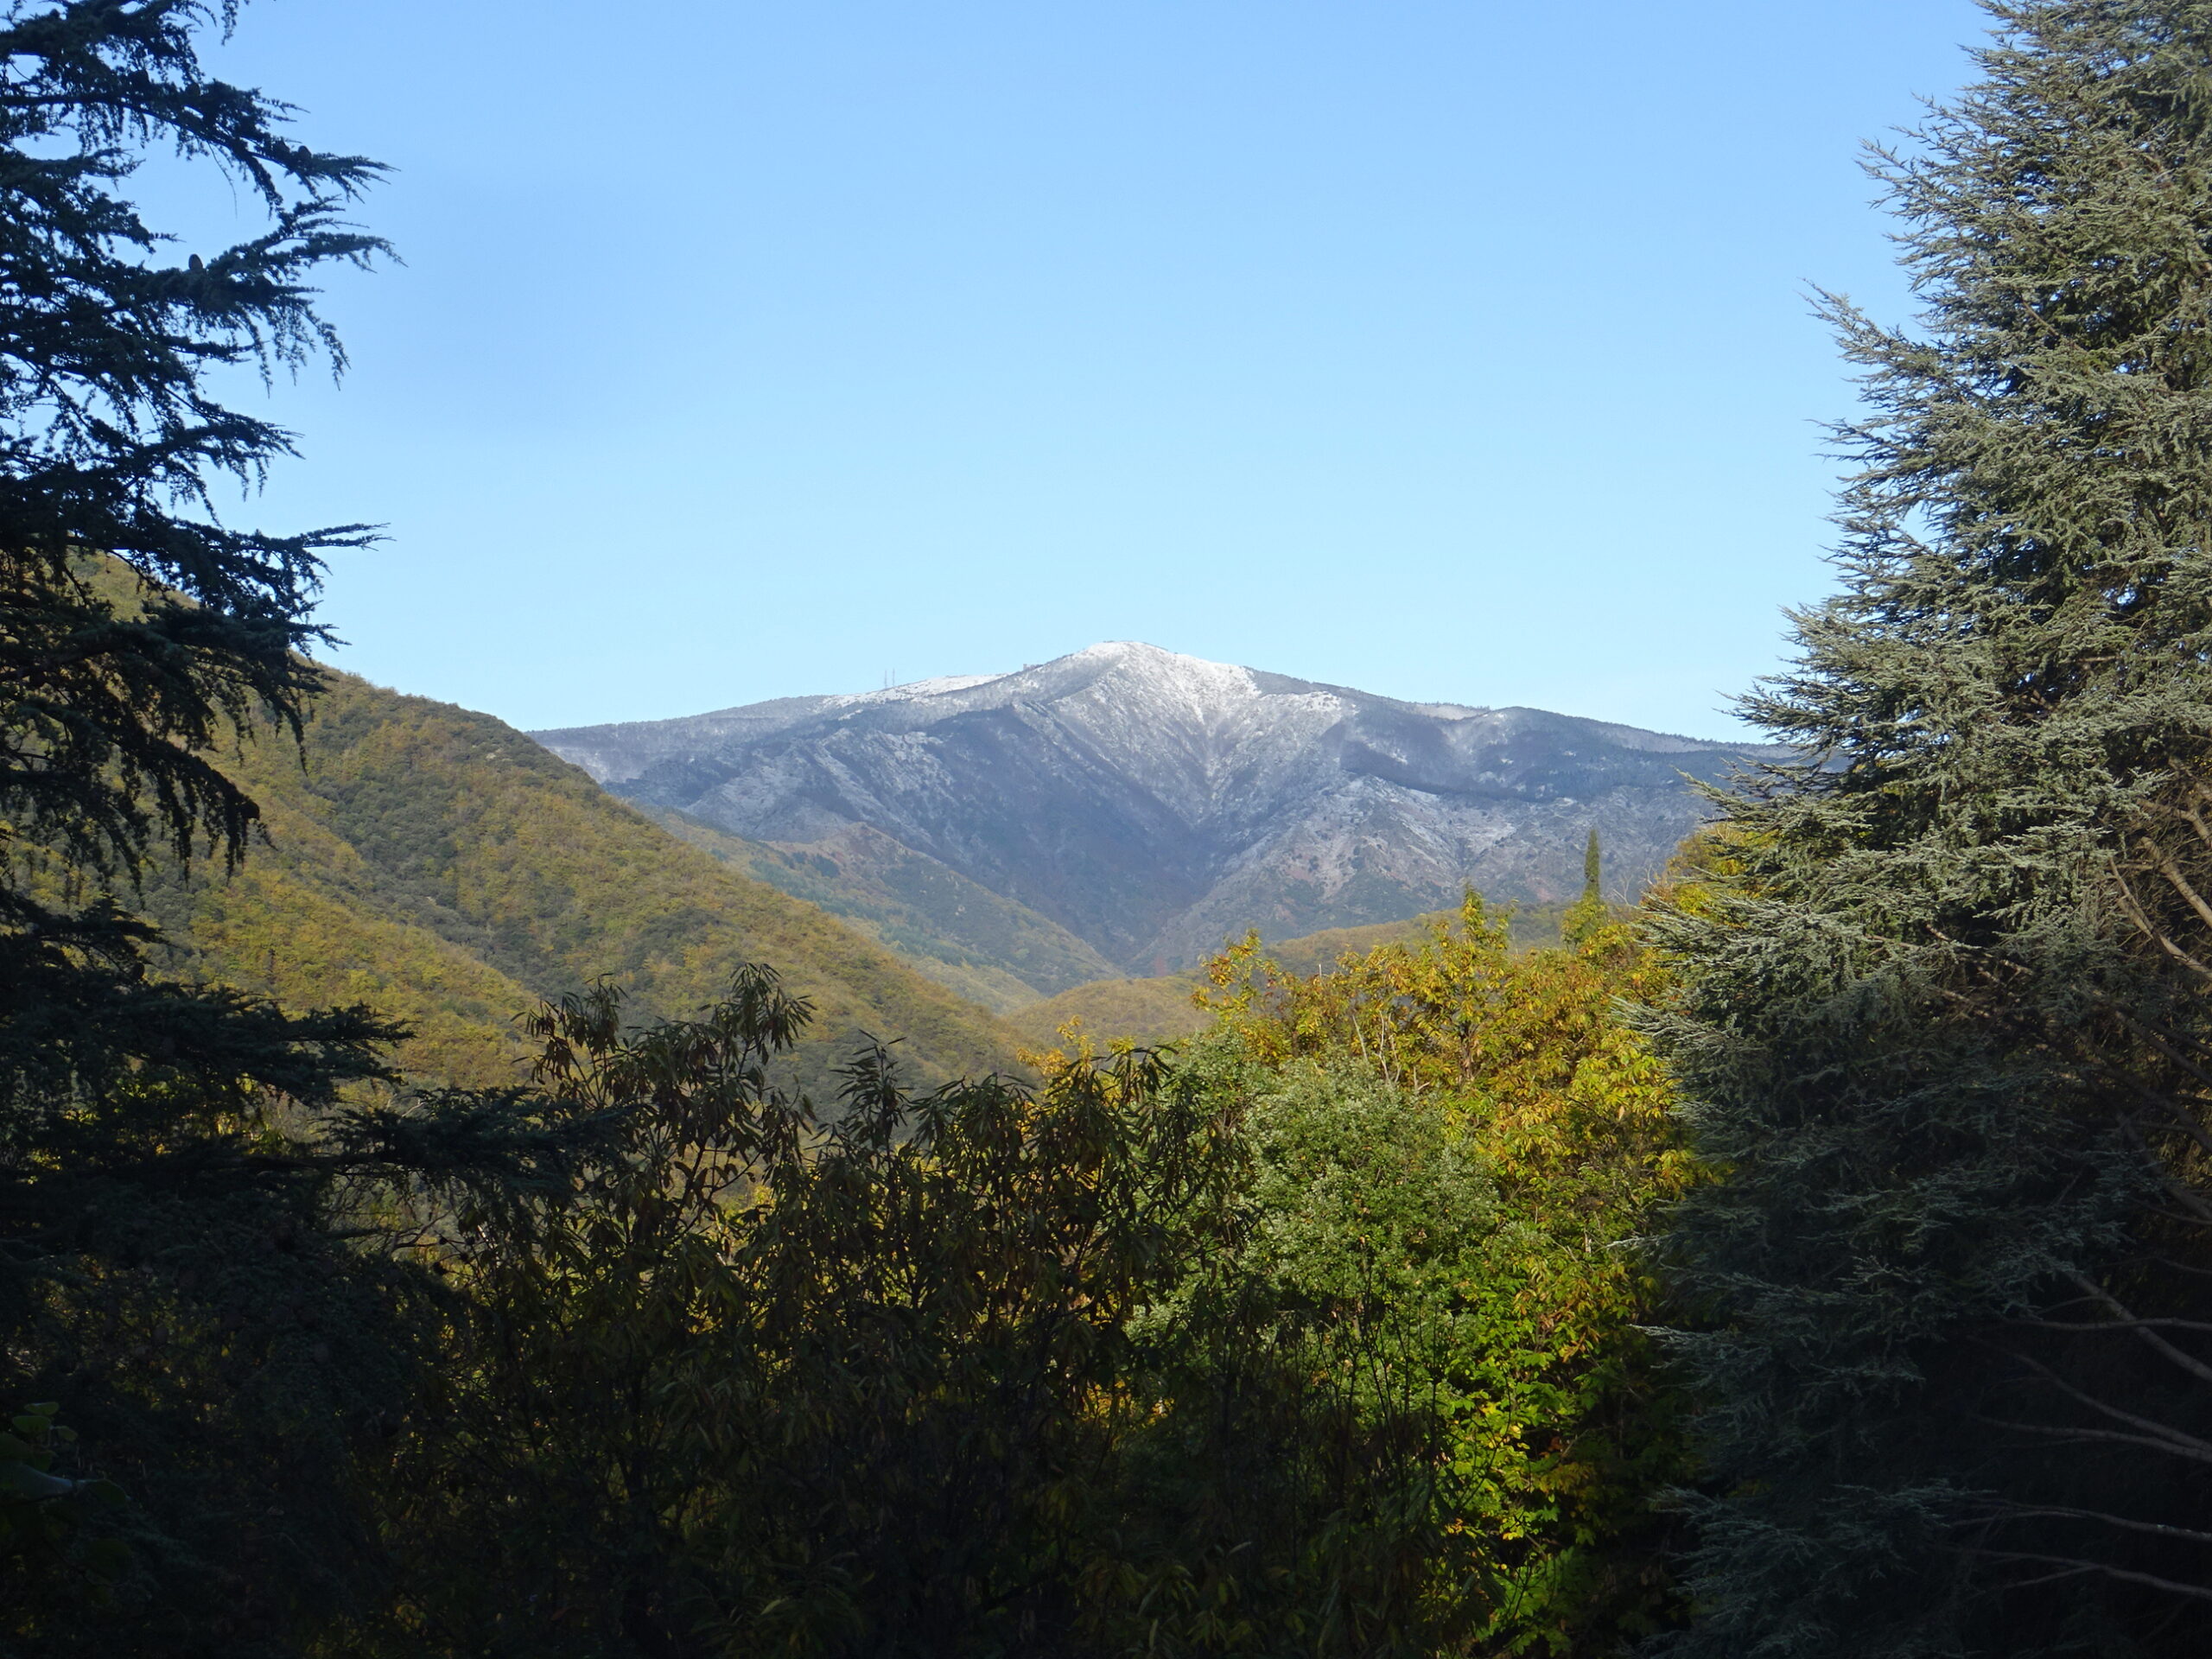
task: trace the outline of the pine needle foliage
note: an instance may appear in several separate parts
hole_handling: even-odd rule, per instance
[[[1749,715],[1804,756],[1723,798],[1727,830],[1707,850],[1712,880],[1662,928],[1684,988],[1654,1031],[1684,1090],[1697,1150],[1729,1173],[1686,1201],[1672,1240],[1681,1281],[1706,1321],[1676,1340],[1708,1403],[1693,1587],[1704,1612],[1679,1651],[1720,1656],[2194,1653],[2212,1595],[2212,1192],[2204,1170],[2212,1045],[2206,781],[2212,720],[2212,6],[2171,0],[2007,0],[1971,91],[1933,116],[1910,150],[1876,153],[1923,313],[1913,330],[1888,329],[1835,299],[1827,308],[1865,383],[1867,414],[1840,434],[1857,466],[1841,499],[1843,591],[1796,619],[1798,665],[1746,700]]]
[[[190,0],[55,4],[15,0],[0,16],[0,803],[10,820],[4,851],[26,835],[63,848],[80,865],[125,864],[156,828],[183,849],[202,835],[235,855],[252,819],[251,804],[204,756],[226,722],[269,714],[295,724],[315,674],[298,652],[323,636],[308,617],[325,550],[362,542],[361,526],[281,536],[226,527],[212,512],[217,480],[252,486],[293,444],[283,429],[223,405],[208,389],[212,370],[293,371],[319,353],[342,366],[338,340],[314,313],[308,273],[334,261],[365,264],[384,245],[342,222],[342,210],[381,170],[363,158],[315,152],[283,135],[287,107],[202,73],[194,34],[234,13]],[[268,211],[267,229],[241,245],[176,259],[172,238],[148,225],[119,191],[150,146],[223,174]]]
[[[224,405],[212,390],[221,371],[276,375],[343,354],[314,310],[310,274],[382,250],[339,216],[378,168],[291,141],[287,106],[207,74],[195,43],[234,10],[188,0],[0,3],[0,1401],[11,1408],[0,1655],[297,1653],[305,1630],[367,1596],[376,1556],[351,1469],[404,1411],[415,1376],[414,1309],[435,1300],[423,1276],[374,1248],[388,1198],[557,1179],[560,1148],[496,1098],[340,1109],[340,1091],[378,1083],[396,1028],[361,1007],[296,1013],[246,994],[165,982],[151,970],[156,933],[121,903],[149,850],[233,865],[249,847],[257,808],[210,753],[236,732],[298,727],[320,676],[301,651],[322,637],[309,614],[323,552],[363,540],[359,527],[277,535],[227,526],[215,511],[217,489],[252,486],[292,445],[283,429]],[[185,254],[124,194],[143,156],[163,149],[266,209],[262,232],[236,245]]]

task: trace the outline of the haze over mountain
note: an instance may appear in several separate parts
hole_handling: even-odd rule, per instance
[[[1123,642],[1103,644],[1012,674],[940,678],[860,695],[794,696],[681,719],[535,732],[532,736],[620,795],[794,855],[882,867],[916,855],[1071,934],[1089,951],[1139,975],[1186,966],[1251,925],[1275,937],[1387,921],[1452,905],[1470,883],[1495,900],[1554,903],[1579,889],[1586,833],[1597,827],[1606,846],[1608,897],[1632,899],[1705,813],[1684,778],[1713,779],[1767,751],[1528,709],[1413,703]]]

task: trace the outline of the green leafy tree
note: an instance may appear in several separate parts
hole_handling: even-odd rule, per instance
[[[1526,1560],[1525,1540],[1503,1538],[1523,1516],[1491,1478],[1513,1459],[1514,1425],[1472,1428],[1503,1370],[1476,1359],[1483,1314],[1503,1306],[1491,1247],[1510,1225],[1493,1174],[1442,1114],[1352,1063],[1255,1067],[1236,1044],[1203,1039],[1184,1063],[1184,1077],[1236,1107],[1249,1173],[1236,1185],[1236,1225],[1227,1243],[1141,1313],[1137,1398],[1146,1406],[1126,1440],[1119,1516],[1134,1571],[1121,1605],[1131,1643],[1157,1627],[1162,1651],[1181,1655],[1283,1652],[1378,1659],[1480,1651],[1500,1626],[1518,1637],[1543,1618],[1518,1618],[1546,1590],[1512,1571]]]
[[[1604,1651],[1671,1616],[1653,1497],[1683,1471],[1675,1406],[1641,1326],[1659,1306],[1651,1270],[1629,1244],[1694,1177],[1670,1121],[1669,1080],[1616,1005],[1655,995],[1662,971],[1626,925],[1591,918],[1572,946],[1514,954],[1506,925],[1471,893],[1459,915],[1418,944],[1386,944],[1309,976],[1282,972],[1249,943],[1211,964],[1219,1032],[1192,1064],[1238,1096],[1256,1174],[1244,1194],[1249,1243],[1185,1290],[1186,1368],[1166,1429],[1193,1433],[1179,1463],[1213,1510],[1239,1521],[1213,1535],[1218,1548],[1245,1548],[1303,1592],[1276,1616],[1280,1630],[1314,1607],[1335,1610],[1341,1652]]]
[[[770,1081],[811,1017],[767,969],[750,967],[701,1019],[626,1028],[612,988],[549,1004],[534,1020],[548,1109],[613,1128],[575,1186],[529,1203],[457,1206],[426,1247],[460,1286],[442,1392],[392,1448],[385,1518],[408,1588],[392,1650],[466,1655],[1083,1655],[1126,1652],[1153,1563],[1121,1542],[1120,1451],[1140,1417],[1132,1319],[1220,1241],[1240,1154],[1222,1107],[1174,1086],[1156,1060],[1135,1055],[1063,1067],[1037,1092],[991,1078],[910,1096],[881,1049],[857,1057],[830,1122]]]
[[[1710,885],[1664,929],[1685,989],[1656,1032],[1684,1090],[1699,1150],[1729,1173],[1687,1201],[1673,1243],[1705,1322],[1678,1340],[1707,1402],[1690,1654],[1880,1656],[2196,1653],[2212,1590],[2212,1222],[2207,805],[2212,692],[2212,6],[2172,0],[2010,0],[1971,92],[1935,117],[1912,152],[1879,156],[1924,312],[1917,332],[1892,332],[1834,302],[1845,351],[1865,369],[1869,414],[1843,434],[1859,466],[1843,498],[1842,594],[1798,618],[1799,666],[1748,700],[1751,716],[1805,756],[1730,797]]]

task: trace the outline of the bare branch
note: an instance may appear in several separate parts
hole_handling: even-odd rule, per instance
[[[2005,1507],[1986,1516],[1977,1517],[1974,1524],[1999,1523],[2027,1519],[2056,1518],[2090,1521],[2132,1530],[2209,1545],[2212,1545],[2212,1534],[2161,1523],[2139,1521],[2101,1511],[2060,1507]]]
[[[2212,1333],[2212,1322],[2161,1317],[2123,1319],[2102,1321],[2073,1321],[2022,1317],[2004,1321],[2009,1325],[2072,1334],[2164,1328]]]
[[[2120,1319],[2102,1329],[2133,1329],[2139,1337],[2169,1361],[2201,1381],[2212,1384],[2212,1367],[2190,1355],[2158,1335],[2153,1326],[2212,1332],[2212,1325],[2186,1319],[2140,1319],[2107,1290],[2083,1275],[2070,1276],[2076,1286]]]
[[[2158,870],[2191,907],[2208,927],[2212,927],[2212,905],[2202,897],[2170,856],[2154,842],[2145,841],[2142,843]]]
[[[2056,1566],[2067,1569],[2069,1573],[2095,1573],[2118,1580],[2145,1585],[2166,1592],[2212,1602],[2212,1587],[2190,1586],[2153,1575],[2080,1559],[2024,1552],[1969,1548],[1963,1553],[1993,1560],[2021,1561]]]
[[[1975,1420],[1994,1427],[2011,1430],[2068,1444],[2095,1442],[2133,1445],[2212,1465],[2212,1447],[2196,1441],[2198,1450],[2148,1436],[2080,1427],[2066,1428],[2015,1421],[1978,1415]]]
[[[2212,981],[2212,969],[2183,949],[2158,925],[2138,899],[2123,876],[2119,886],[2119,895],[2121,905],[2139,931],[2190,970],[2208,981]]]
[[[2125,1411],[2098,1399],[2074,1385],[2051,1368],[2025,1354],[1999,1349],[2015,1362],[2040,1374],[2053,1387],[2102,1415],[2144,1431],[2144,1435],[2124,1435],[2110,1431],[2006,1423],[1987,1419],[2000,1427],[2010,1427],[2047,1436],[2072,1436],[2139,1443],[2212,1465],[2212,1444],[2168,1425]]]

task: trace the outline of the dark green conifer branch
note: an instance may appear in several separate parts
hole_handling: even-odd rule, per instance
[[[65,845],[73,861],[125,867],[156,825],[182,851],[202,834],[234,858],[253,819],[251,804],[200,756],[224,728],[268,715],[294,724],[315,676],[297,653],[325,636],[308,617],[325,550],[362,544],[362,526],[281,535],[227,527],[212,512],[217,480],[251,487],[293,444],[283,429],[223,405],[207,386],[211,369],[297,370],[318,353],[342,369],[338,340],[315,313],[309,274],[333,261],[365,266],[385,245],[343,222],[342,210],[382,169],[359,157],[315,152],[283,137],[287,107],[202,73],[194,32],[232,14],[189,0],[56,5],[17,3],[0,13],[0,802],[10,852],[27,836]],[[269,210],[269,228],[238,245],[183,255],[118,193],[150,144],[209,165],[245,186]]]
[[[1692,1197],[1674,1239],[1682,1278],[1711,1322],[1679,1340],[1710,1402],[1693,1652],[1882,1655],[2188,1652],[2212,1564],[2183,1535],[2212,1502],[2202,1336],[2212,1248],[2204,1166],[2212,1031],[2206,1012],[2206,764],[2212,737],[2212,365],[2204,343],[2212,303],[2212,6],[2171,0],[2023,0],[1999,5],[1980,83],[1901,151],[1877,153],[1923,312],[1915,329],[1891,329],[1829,298],[1846,353],[1864,370],[1867,413],[1839,435],[1858,467],[1841,498],[1843,592],[1797,618],[1798,666],[1746,700],[1750,716],[1808,758],[1725,801],[1732,875],[1715,906],[1673,918],[1665,941],[1688,966],[1686,996],[1658,1031],[1688,1095],[1700,1151],[1732,1177]]]
[[[510,1096],[336,1107],[345,1088],[390,1079],[384,1052],[398,1029],[361,1007],[299,1013],[226,989],[163,982],[150,969],[153,931],[116,900],[151,847],[235,863],[248,847],[257,808],[209,755],[266,721],[296,729],[321,677],[303,652],[327,637],[310,615],[326,552],[369,539],[360,525],[289,534],[232,527],[215,511],[219,489],[252,489],[293,442],[283,428],[225,405],[211,387],[216,371],[257,370],[265,379],[344,354],[315,308],[314,273],[333,263],[367,265],[385,249],[341,216],[380,168],[291,141],[287,106],[205,73],[194,40],[235,10],[192,0],[17,0],[0,4],[0,1402],[59,1402],[85,1436],[76,1453],[88,1477],[111,1471],[131,1501],[105,1515],[70,1516],[92,1534],[0,1591],[0,1650],[285,1654],[371,1592],[378,1552],[354,1473],[361,1447],[394,1432],[421,1380],[420,1336],[442,1304],[431,1278],[374,1246],[417,1200],[452,1211],[566,1187],[572,1154],[605,1127]],[[124,191],[149,148],[228,177],[267,211],[262,231],[233,246],[188,251],[142,218]],[[86,1563],[126,1562],[99,1585]]]
[[[1611,918],[1603,896],[1601,843],[1598,829],[1593,825],[1589,833],[1584,860],[1584,884],[1580,894],[1561,919],[1561,937],[1569,944],[1583,944],[1607,925]]]

